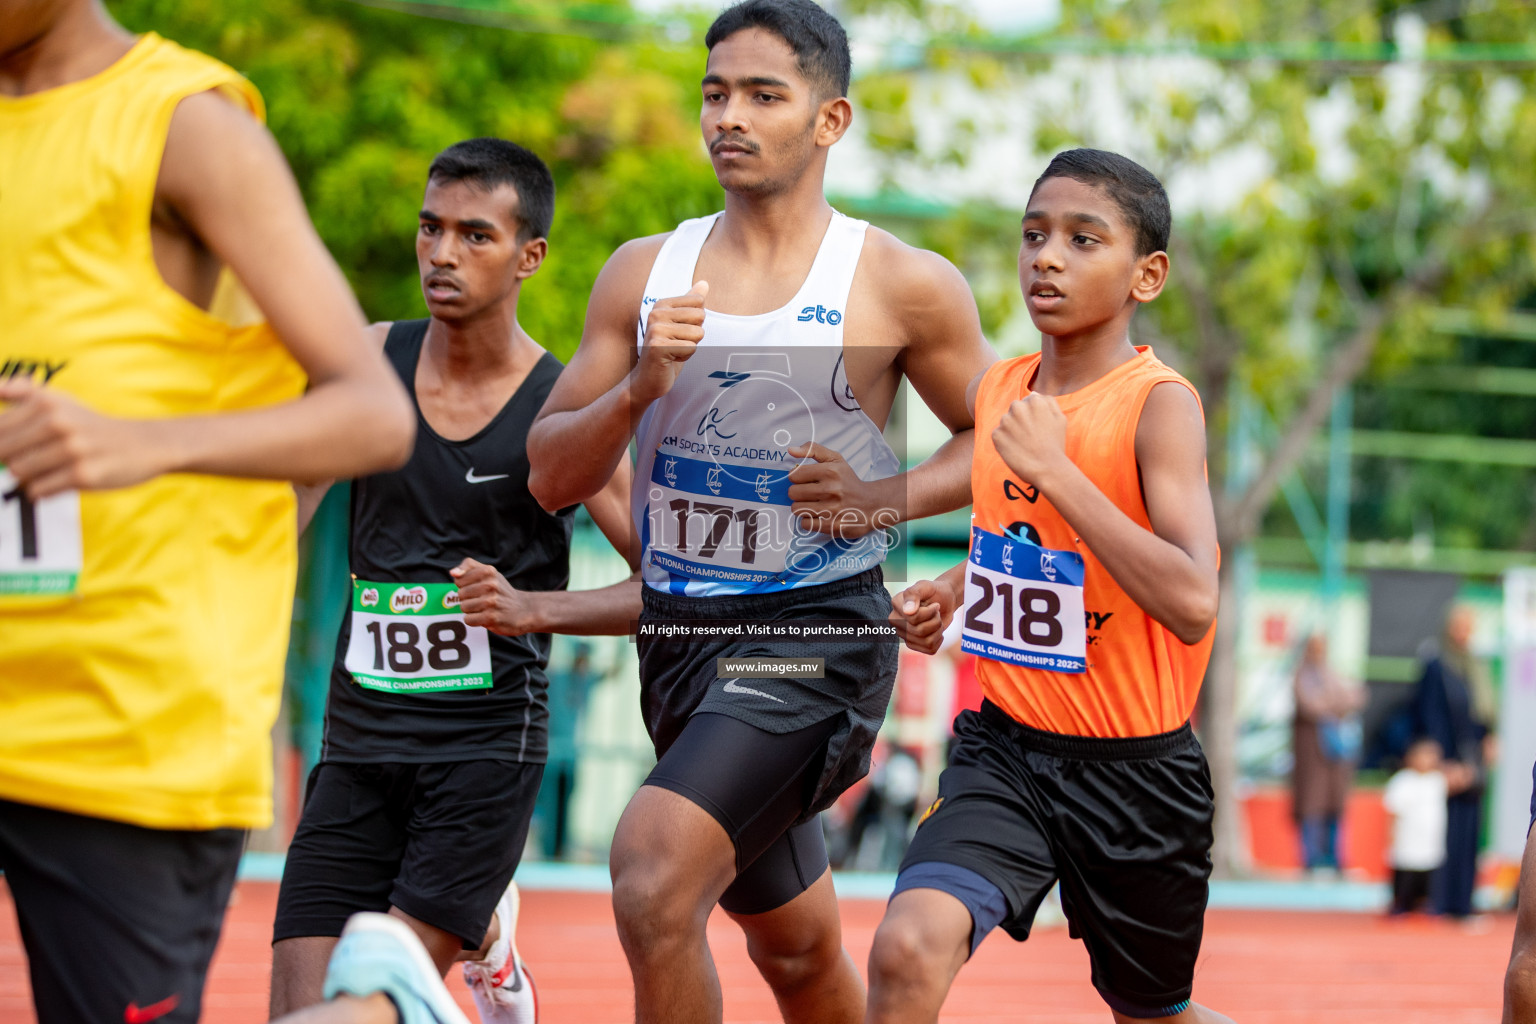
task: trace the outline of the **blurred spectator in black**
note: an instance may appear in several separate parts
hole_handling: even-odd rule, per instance
[[[1328,664],[1327,641],[1321,633],[1308,637],[1294,677],[1293,762],[1293,811],[1301,837],[1304,868],[1313,873],[1340,870],[1339,831],[1360,750],[1359,710],[1363,703],[1363,690],[1344,681]]]
[[[566,853],[569,828],[569,807],[574,788],[578,763],[577,738],[590,689],[598,677],[590,665],[592,646],[589,641],[579,640],[573,644],[571,661],[563,670],[548,672],[548,757],[536,804],[536,812],[544,855],[548,859],[563,859]]]
[[[1464,787],[1447,798],[1447,857],[1431,882],[1431,902],[1436,912],[1461,919],[1471,915],[1481,817],[1481,806],[1487,781],[1486,746],[1490,741],[1494,710],[1492,689],[1483,667],[1471,654],[1469,646],[1475,623],[1470,610],[1460,607],[1452,610],[1439,643],[1426,662],[1414,695],[1415,733],[1435,739],[1444,751],[1447,776],[1462,778]]]

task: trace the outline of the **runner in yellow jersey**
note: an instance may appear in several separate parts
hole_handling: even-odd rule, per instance
[[[294,500],[288,483],[368,473],[397,465],[409,454],[414,421],[399,381],[367,338],[362,313],[314,231],[280,152],[262,125],[257,92],[231,69],[150,34],[137,39],[112,22],[96,0],[23,0],[0,5],[0,482],[0,862],[20,915],[40,1021],[194,1021],[245,831],[270,819],[270,731],[278,706],[295,568]]]

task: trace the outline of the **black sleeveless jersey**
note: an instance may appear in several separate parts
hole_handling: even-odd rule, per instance
[[[350,565],[356,580],[384,583],[452,583],[448,571],[467,557],[498,568],[516,589],[536,592],[566,588],[574,507],[551,516],[528,493],[527,433],[563,366],[554,356],[545,353],[491,423],[469,439],[451,442],[436,434],[417,408],[417,434],[412,457],[402,469],[361,478],[352,483]],[[485,759],[542,763],[547,757],[547,665],[551,638],[546,634],[505,637],[489,634],[492,687],[441,692],[385,692],[360,686],[345,665],[351,636],[353,597],[349,594],[331,679],[322,758],[342,762],[441,762]],[[394,323],[384,352],[415,401],[414,378],[429,321]]]

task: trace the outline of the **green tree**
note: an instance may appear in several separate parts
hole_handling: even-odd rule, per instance
[[[133,31],[151,30],[222,59],[252,79],[266,99],[270,125],[294,170],[318,229],[351,281],[371,319],[401,319],[425,315],[411,244],[428,164],[440,149],[466,138],[492,134],[525,144],[548,161],[555,176],[558,196],[549,259],[526,287],[519,317],[532,335],[563,360],[575,350],[592,281],[611,251],[631,237],[669,230],[680,220],[717,209],[720,196],[695,121],[699,51],[641,34],[620,43],[602,37],[630,23],[627,3],[584,4],[585,21],[561,21],[559,5],[507,4],[533,12],[509,22],[522,30],[433,18],[330,0],[113,0],[111,13]]]

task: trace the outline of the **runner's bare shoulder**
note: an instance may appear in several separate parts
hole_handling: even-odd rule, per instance
[[[657,256],[672,231],[634,239],[624,243],[609,257],[594,283],[589,302],[585,340],[592,335],[594,328],[626,331],[632,333],[642,301],[645,297],[644,290]]]
[[[231,203],[261,198],[222,193],[221,186],[253,170],[264,173],[276,170],[280,177],[274,184],[284,184],[290,177],[285,159],[268,129],[242,102],[216,88],[183,98],[171,117],[155,197],[170,202],[183,216],[193,217],[211,201],[222,199]]]
[[[594,299],[599,289],[620,293],[615,298],[632,296],[636,308],[643,297],[643,290],[661,248],[674,232],[668,232],[642,237],[625,242],[611,255],[600,273],[594,286]]]
[[[979,317],[969,285],[958,269],[943,255],[908,244],[887,231],[873,226],[868,229],[850,301],[850,322],[861,304],[880,311],[884,317],[905,328],[906,341],[949,335],[959,328],[980,338]]]

